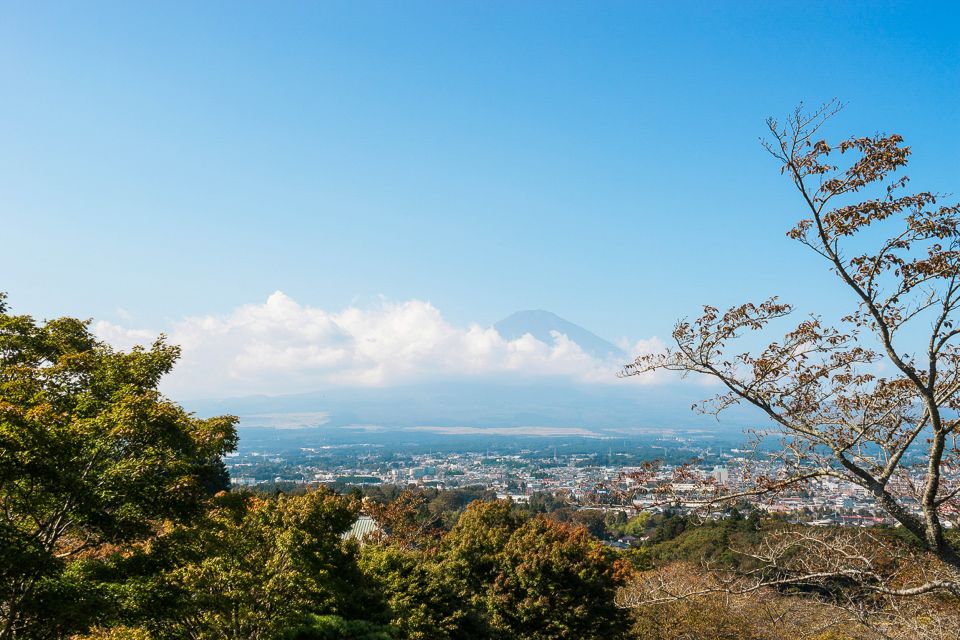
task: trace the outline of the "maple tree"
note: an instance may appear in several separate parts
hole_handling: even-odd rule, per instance
[[[840,109],[835,100],[810,113],[798,108],[784,124],[768,120],[770,138],[765,144],[799,194],[804,216],[787,234],[822,258],[852,302],[850,312],[834,326],[816,315],[805,318],[758,353],[738,348],[738,339],[770,329],[790,316],[793,308],[775,298],[722,310],[707,306],[700,318],[676,324],[672,349],[638,358],[623,370],[629,376],[659,369],[706,375],[720,382],[725,391],[699,406],[702,411],[716,413],[741,402],[759,409],[773,427],[760,433],[780,437],[780,473],[755,477],[755,488],[744,493],[771,493],[821,478],[830,478],[862,487],[937,563],[913,581],[892,581],[863,562],[832,557],[827,568],[780,566],[765,578],[771,582],[820,583],[841,578],[869,591],[910,597],[936,591],[960,595],[960,557],[957,542],[947,534],[948,525],[960,524],[960,450],[957,445],[960,372],[957,313],[960,306],[960,208],[930,191],[907,193],[908,178],[897,174],[907,163],[911,151],[898,134],[851,137],[832,144],[818,137],[825,123]]]
[[[103,549],[120,549],[153,536],[160,520],[186,521],[201,512],[208,495],[227,484],[221,457],[236,446],[235,418],[227,416],[199,420],[158,392],[159,379],[172,369],[180,350],[159,339],[147,348],[118,351],[98,340],[90,331],[88,322],[66,317],[39,323],[28,315],[12,315],[0,293],[0,639],[44,637],[47,632],[54,634],[61,619],[77,615],[78,587],[65,573],[77,560]]]

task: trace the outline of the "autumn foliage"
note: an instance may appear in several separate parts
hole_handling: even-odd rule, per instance
[[[666,352],[644,356],[624,368],[625,376],[661,369],[710,377],[724,390],[699,408],[715,414],[735,404],[753,405],[765,419],[758,436],[779,440],[778,475],[757,474],[748,494],[768,494],[824,477],[863,488],[910,535],[936,569],[908,582],[892,582],[859,561],[870,552],[850,553],[846,564],[832,559],[821,567],[776,567],[774,585],[847,580],[879,595],[911,597],[937,591],[960,597],[960,552],[948,529],[959,525],[960,488],[957,410],[960,406],[960,328],[957,324],[960,301],[960,205],[942,203],[943,197],[930,191],[907,192],[908,178],[900,174],[912,153],[898,134],[855,136],[832,143],[820,136],[839,106],[833,102],[809,114],[799,108],[783,125],[771,119],[766,147],[797,192],[802,217],[787,234],[813,252],[834,275],[838,294],[851,301],[849,312],[832,324],[815,313],[787,327],[781,338],[756,351],[741,347],[740,339],[770,332],[788,321],[795,309],[775,298],[722,310],[707,305],[698,319],[678,321],[673,334],[674,346]],[[820,557],[815,544],[806,550],[812,558]],[[716,501],[735,498],[718,494]]]

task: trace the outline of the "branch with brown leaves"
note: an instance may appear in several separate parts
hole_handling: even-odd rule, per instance
[[[960,351],[956,344],[960,288],[960,205],[940,205],[941,195],[930,192],[904,193],[909,180],[896,174],[906,165],[911,152],[898,134],[849,137],[833,144],[820,137],[827,121],[840,110],[840,104],[832,102],[809,114],[798,108],[783,124],[768,120],[771,137],[765,144],[799,193],[804,210],[800,221],[786,234],[823,257],[839,283],[838,293],[851,297],[853,309],[834,326],[815,315],[805,318],[757,353],[737,348],[740,338],[770,331],[786,321],[794,309],[776,298],[735,306],[725,311],[707,305],[698,319],[679,321],[673,333],[674,346],[662,353],[642,356],[623,368],[624,377],[660,370],[707,376],[719,381],[726,391],[696,407],[713,415],[737,404],[749,404],[761,411],[770,424],[759,431],[782,439],[777,459],[782,471],[773,482],[758,478],[758,492],[777,491],[814,477],[830,476],[864,488],[889,515],[917,538],[926,553],[949,569],[951,585],[960,580],[960,556],[943,523],[955,521],[960,510],[960,450],[956,444],[960,403]]]

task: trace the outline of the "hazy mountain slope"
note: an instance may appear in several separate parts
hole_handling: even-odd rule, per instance
[[[360,424],[384,426],[388,428],[426,425],[492,427],[515,426],[558,426],[608,430],[678,427],[697,427],[710,430],[758,424],[756,414],[743,409],[732,409],[721,424],[709,416],[698,415],[690,411],[691,403],[711,395],[708,390],[691,385],[642,385],[638,384],[588,385],[566,383],[510,384],[487,380],[410,385],[401,387],[356,389],[334,388],[317,393],[282,396],[260,396],[188,402],[187,407],[203,415],[230,413],[242,416],[242,426],[318,426],[337,427]]]
[[[524,379],[520,374],[498,375],[372,388],[334,386],[312,393],[276,396],[250,396],[218,400],[199,400],[185,404],[202,415],[229,413],[241,416],[241,426],[268,426],[336,428],[351,425],[377,425],[388,428],[406,428],[427,425],[485,427],[536,426],[577,427],[600,431],[641,430],[652,428],[687,427],[721,430],[754,424],[758,416],[741,408],[729,411],[722,425],[712,418],[690,412],[691,404],[713,394],[714,390],[687,383],[640,384],[633,380],[617,381],[612,369],[609,382],[586,384],[559,378]],[[564,334],[592,356],[614,363],[627,361],[630,357],[615,345],[593,333],[550,312],[541,310],[517,312],[494,325],[503,338],[514,341],[527,333],[548,344],[554,344],[553,332]]]
[[[517,312],[496,323],[494,327],[502,337],[508,340],[515,340],[528,333],[546,344],[554,344],[553,331],[563,334],[576,343],[586,352],[595,357],[603,359],[615,358],[622,359],[626,355],[622,349],[582,327],[566,320],[549,311],[541,310],[528,310]]]

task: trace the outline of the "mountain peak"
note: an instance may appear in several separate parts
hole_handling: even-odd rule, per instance
[[[622,349],[586,329],[567,320],[546,309],[518,311],[494,324],[494,327],[505,340],[515,340],[528,333],[540,341],[550,344],[554,342],[552,331],[565,335],[592,356],[602,359],[616,358],[620,359],[625,356]]]

